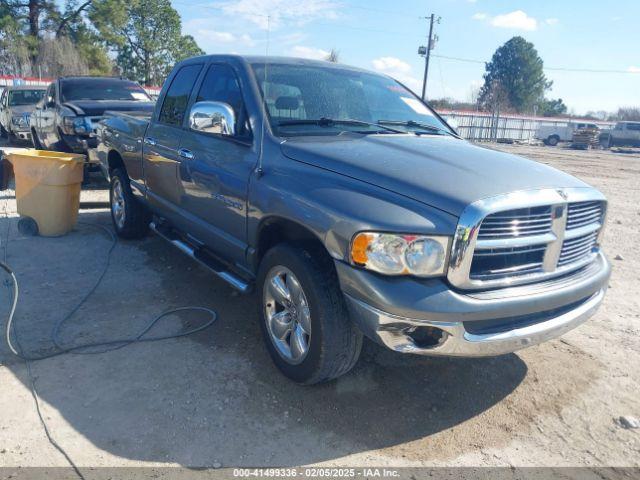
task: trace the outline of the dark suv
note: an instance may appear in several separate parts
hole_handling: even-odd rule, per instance
[[[138,83],[120,78],[100,77],[61,77],[49,85],[43,99],[37,104],[30,121],[31,135],[35,148],[80,153],[85,153],[88,145],[95,141],[95,124],[103,117],[105,110],[124,111],[151,111],[155,103]]]

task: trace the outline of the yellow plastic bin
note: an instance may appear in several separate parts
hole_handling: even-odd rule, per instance
[[[32,218],[37,224],[39,234],[45,236],[57,236],[64,235],[75,227],[78,215],[81,185],[83,178],[85,155],[37,150],[28,150],[21,152],[9,152],[7,158],[12,165],[15,178],[15,191],[18,213],[22,216]]]

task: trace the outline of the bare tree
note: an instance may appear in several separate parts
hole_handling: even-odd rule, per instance
[[[64,36],[59,38],[51,37],[47,37],[43,38],[39,46],[39,50],[36,64],[39,66],[40,70],[38,73],[45,77],[54,77],[76,75],[86,75],[90,72],[86,63],[81,57],[77,49],[70,39]]]
[[[338,50],[334,48],[333,47],[325,58],[326,61],[334,63],[339,63],[339,55],[340,55]]]
[[[622,107],[612,116],[615,120],[620,121],[640,121],[640,107]]]

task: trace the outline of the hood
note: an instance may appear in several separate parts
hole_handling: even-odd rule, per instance
[[[292,159],[342,174],[397,193],[458,216],[467,205],[480,199],[514,191],[547,188],[588,187],[584,182],[553,168],[521,157],[476,146],[468,142],[451,137],[427,135],[420,136],[408,135],[342,135],[327,137],[300,137],[287,139],[281,146],[283,154]]]
[[[11,115],[16,116],[21,115],[27,113],[32,113],[35,109],[36,104],[33,104],[29,105],[22,105],[10,106]]]
[[[149,111],[153,109],[156,103],[152,102],[138,101],[94,100],[80,100],[76,101],[65,102],[63,105],[69,108],[78,115],[97,116],[103,115],[105,111]]]

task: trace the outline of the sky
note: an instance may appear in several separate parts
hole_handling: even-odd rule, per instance
[[[333,47],[339,51],[340,62],[389,74],[417,92],[421,91],[424,59],[417,54],[418,46],[426,44],[428,25],[427,16],[433,13],[440,17],[440,23],[434,26],[438,38],[430,65],[427,93],[428,98],[449,97],[467,102],[482,83],[484,64],[498,47],[517,34],[533,43],[544,62],[547,78],[554,82],[546,96],[550,98],[562,98],[572,114],[583,114],[589,111],[613,111],[622,106],[640,105],[640,0],[619,0],[608,5],[600,0],[429,0],[397,0],[393,2],[378,0],[171,0],[183,19],[183,33],[192,35],[206,53],[266,54],[268,44],[268,54],[322,59]]]

